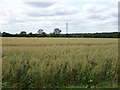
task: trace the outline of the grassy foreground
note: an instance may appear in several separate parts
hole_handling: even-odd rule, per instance
[[[2,38],[3,42],[2,46],[3,46],[2,60],[3,74],[3,87],[10,87],[17,88],[21,87],[32,88],[36,88],[65,87],[70,87],[75,86],[80,88],[99,87],[114,87],[118,86],[117,84],[118,76],[117,72],[118,64],[118,40],[116,39],[99,39],[85,38],[87,39],[81,38],[29,38]]]

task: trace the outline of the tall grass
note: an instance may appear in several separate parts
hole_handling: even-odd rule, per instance
[[[56,87],[60,87],[64,86],[67,87],[71,86],[92,87],[96,87],[105,86],[109,85],[109,86],[113,87],[117,85],[118,69],[118,48],[117,39],[93,39],[91,38],[87,39],[81,38],[83,39],[76,39],[68,38],[70,39],[60,38],[3,38],[3,52],[2,56],[3,62],[2,60],[3,66],[3,86],[6,87],[23,87],[30,88],[34,87],[39,88]]]

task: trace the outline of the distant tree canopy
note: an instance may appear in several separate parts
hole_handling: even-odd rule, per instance
[[[61,30],[59,28],[55,28],[53,32],[53,34],[60,34]]]
[[[3,32],[2,35],[4,37],[10,37],[15,36],[9,33]]]
[[[36,33],[38,34],[33,34],[31,31],[28,35],[25,31],[23,31],[19,34],[12,34],[4,32],[2,33],[2,37],[68,37],[81,38],[119,38],[120,37],[119,33],[120,35],[120,32],[116,32],[104,33],[77,33],[65,34],[53,33],[47,34],[44,32],[43,32],[40,34]],[[58,28],[57,30],[59,30]]]
[[[39,37],[47,37],[47,34],[45,32],[41,32],[43,33],[36,35]]]
[[[22,35],[26,35],[27,34],[26,31],[21,31],[20,35],[21,34]]]

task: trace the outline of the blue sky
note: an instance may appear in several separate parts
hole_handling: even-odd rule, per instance
[[[27,31],[27,33],[31,32],[36,33],[40,29],[42,29],[47,33],[53,32],[54,28],[59,28],[63,31],[61,32],[64,33],[66,32],[65,27],[65,23],[68,22],[69,24],[69,33],[73,32],[74,33],[78,32],[79,33],[84,33],[103,32],[114,32],[118,30],[118,23],[117,25],[118,17],[118,1],[116,0],[62,0],[37,0],[1,0],[0,3],[0,8],[2,8],[0,11],[0,30],[3,32],[15,33],[19,33],[22,31]]]

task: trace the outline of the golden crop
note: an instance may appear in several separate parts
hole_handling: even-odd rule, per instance
[[[105,38],[107,39],[99,38],[2,38],[2,46],[3,50],[2,54],[3,76],[3,81],[4,87],[43,87],[41,88],[45,87],[66,86],[81,86],[81,85],[86,87],[99,86],[106,83],[112,86],[116,85],[118,76],[117,72],[118,64],[118,41],[119,40],[110,38],[112,39]]]

